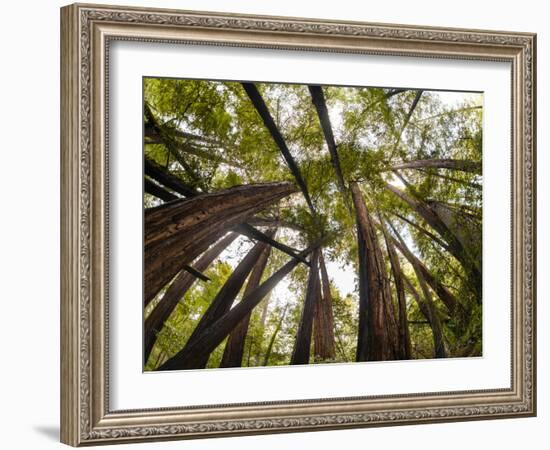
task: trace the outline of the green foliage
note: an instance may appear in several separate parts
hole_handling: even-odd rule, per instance
[[[443,323],[446,342],[452,356],[481,355],[482,321],[481,302],[468,279],[467,270],[444,248],[431,237],[409,223],[413,223],[441,238],[436,231],[408,205],[387,189],[387,183],[396,186],[423,203],[436,202],[459,212],[458,217],[468,217],[467,222],[458,223],[461,230],[473,228],[467,238],[472,254],[481,254],[482,175],[446,169],[399,170],[402,182],[390,168],[398,163],[427,159],[452,159],[478,162],[482,160],[482,120],[481,95],[439,94],[425,90],[411,115],[411,106],[418,92],[411,89],[390,97],[388,89],[340,87],[323,87],[344,181],[360,183],[367,207],[374,218],[391,222],[403,237],[409,248],[428,268],[436,280],[448,288],[463,304],[468,315],[465,321],[448,314],[442,301],[432,292],[436,310]],[[286,180],[295,181],[281,153],[240,83],[211,81],[145,78],[144,83],[145,106],[152,112],[152,118],[145,115],[145,126],[153,121],[162,132],[161,142],[145,137],[145,155],[198,191],[214,191],[238,185]],[[299,250],[322,237],[325,256],[329,262],[345,263],[357,273],[357,243],[355,218],[349,193],[341,193],[319,119],[307,86],[258,83],[258,88],[302,173],[315,210],[311,211],[300,192],[261,212],[261,217],[294,224],[300,231],[279,227],[277,240]],[[285,290],[273,293],[253,311],[245,344],[243,366],[271,365],[288,365],[300,319],[308,274],[306,266],[301,264],[284,280]],[[154,369],[184,346],[196,324],[231,272],[232,267],[223,256],[207,270],[210,282],[196,282],[180,302],[161,332],[145,369]],[[334,278],[331,285],[335,323],[336,362],[354,361],[358,324],[358,289],[344,295]],[[407,314],[414,358],[432,358],[434,345],[431,329],[413,297],[407,294]],[[264,274],[264,279],[288,261],[288,255],[274,249]],[[405,258],[399,256],[401,267],[420,293],[414,272]],[[219,367],[225,342],[211,354],[207,367]],[[144,207],[157,206],[160,201],[146,193]],[[389,278],[390,264],[384,254]],[[150,308],[161,299],[162,291]]]

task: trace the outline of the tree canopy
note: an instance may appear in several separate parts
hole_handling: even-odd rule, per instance
[[[419,90],[147,78],[144,82],[145,248],[145,369],[152,370],[210,367],[251,366],[444,357],[480,356],[482,351],[481,308],[482,153],[482,94]]]

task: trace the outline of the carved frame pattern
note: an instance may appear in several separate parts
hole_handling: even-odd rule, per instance
[[[62,9],[62,419],[62,441],[75,446],[133,441],[298,431],[394,424],[403,424],[534,415],[536,410],[535,381],[535,229],[536,223],[535,200],[535,67],[536,36],[531,34],[357,23],[342,23],[314,20],[85,5],[72,5]],[[408,395],[402,396],[260,403],[243,405],[114,412],[108,409],[108,370],[106,360],[108,348],[106,325],[108,310],[105,291],[109,281],[104,265],[108,248],[104,232],[107,220],[108,199],[105,195],[107,152],[104,141],[108,133],[107,113],[102,102],[108,85],[103,77],[108,61],[108,45],[112,39],[244,46],[373,54],[511,61],[513,68],[513,116],[512,120],[514,205],[513,212],[513,329],[512,388],[508,390]]]

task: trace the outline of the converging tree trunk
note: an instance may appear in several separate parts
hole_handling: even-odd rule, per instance
[[[268,245],[262,242],[257,242],[247,254],[239,263],[215,297],[193,331],[186,344],[186,347],[192,346],[197,337],[205,330],[230,310],[246,279],[260,259]],[[202,352],[201,356],[197,363],[198,368],[204,368],[206,365],[210,356],[210,352]],[[269,235],[273,235],[272,231]]]
[[[290,365],[309,364],[314,311],[320,295],[320,289],[318,265],[319,255],[319,250],[317,249],[312,252],[311,263],[303,308],[302,310],[301,317],[296,336],[295,344],[291,358]]]
[[[405,192],[390,184],[386,184],[387,188],[411,207],[441,236],[448,246],[448,251],[461,263],[465,270],[470,281],[478,293],[481,293],[481,283],[482,279],[479,259],[475,256],[465,247],[456,233],[456,228],[454,231],[446,224],[447,220],[443,220],[439,215],[435,206],[435,202],[428,203],[417,198],[413,198]]]
[[[199,336],[192,345],[187,346],[170,359],[160,366],[157,370],[174,370],[200,368],[200,364],[202,360],[201,354],[206,353],[210,354],[229,334],[244,317],[253,310],[272,289],[299,264],[299,260],[295,258],[291,258],[287,263],[278,270],[252,292],[244,298],[228,312],[221,317]],[[299,254],[301,256],[306,256],[319,246],[320,242],[316,242]]]
[[[386,276],[386,269],[376,233],[372,220],[363,199],[359,186],[354,182],[351,186],[352,196],[356,212],[358,226],[364,239],[367,258],[368,297],[367,308],[367,360],[374,361],[381,361],[399,359],[398,348],[397,328],[391,295],[391,291],[388,278]]]
[[[482,244],[481,228],[478,220],[471,215],[467,213],[439,202],[430,202],[430,205],[446,226],[455,236],[469,255],[472,262],[477,270],[481,272]]]
[[[153,298],[158,292],[184,265],[188,264],[206,249],[209,245],[234,226],[245,221],[248,217],[294,192],[295,188],[290,182],[280,182],[240,186],[209,194],[202,194],[192,198],[173,201],[147,211],[145,215],[145,262],[145,300]]]
[[[382,225],[388,255],[394,280],[398,302],[398,312],[399,324],[398,328],[399,340],[399,350],[401,359],[410,359],[411,355],[411,344],[409,331],[408,327],[406,298],[402,272],[400,262],[394,246],[389,237],[386,228]]]
[[[328,275],[322,251],[320,251],[319,258],[319,265],[321,277],[321,291],[315,308],[314,323],[313,327],[314,331],[314,357],[315,361],[332,360],[335,358],[334,320],[332,300]]]
[[[250,311],[230,334],[226,344],[220,367],[240,367],[242,364],[242,360],[244,352],[245,342],[248,331],[251,315]],[[259,285],[271,252],[271,247],[267,246],[262,253],[260,257],[257,261],[248,280],[243,296],[243,299],[256,289]]]
[[[480,162],[468,160],[444,159],[426,159],[424,160],[418,160],[405,162],[398,164],[392,166],[392,169],[408,169],[431,168],[437,168],[448,169],[472,173],[476,173],[481,174],[482,167]]]
[[[182,270],[175,278],[166,291],[160,301],[146,319],[144,325],[144,361],[147,361],[156,340],[156,336],[161,330],[178,303],[195,282],[196,278],[188,272]],[[211,247],[195,262],[194,267],[198,270],[205,271],[210,265],[236,238],[239,234],[231,232]]]
[[[315,210],[306,184],[304,180],[299,167],[291,153],[269,110],[258,89],[254,83],[242,83],[243,87],[257,111],[276,144],[279,148],[287,164],[303,194],[306,201],[311,211],[315,214]]]
[[[446,358],[448,355],[448,351],[445,342],[442,324],[428,287],[421,273],[417,268],[413,266],[415,273],[423,294],[423,301],[410,281],[405,276],[404,278],[405,284],[415,299],[418,305],[420,310],[426,318],[430,324],[432,331],[434,343],[434,358]]]
[[[335,172],[338,184],[338,188],[343,196],[344,201],[348,204],[348,197],[340,162],[336,143],[334,137],[326,103],[322,87],[320,86],[311,85],[308,86],[312,99],[312,101],[317,111],[322,130],[328,147],[331,158],[331,162]]]
[[[434,276],[431,273],[427,268],[409,249],[396,229],[390,224],[395,235],[396,235],[396,239],[392,237],[392,242],[409,261],[413,267],[421,273],[423,280],[434,290],[445,305],[451,316],[457,317],[461,323],[464,323],[466,312],[463,306],[453,294]]]
[[[357,220],[356,232],[357,236],[358,258],[358,271],[359,293],[359,308],[358,333],[356,355],[356,361],[360,362],[367,361],[368,356],[367,354],[369,335],[369,326],[367,317],[369,301],[369,292],[368,261],[365,241],[360,226]]]

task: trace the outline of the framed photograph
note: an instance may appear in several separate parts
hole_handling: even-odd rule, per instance
[[[455,29],[75,4],[61,9],[62,318],[61,341],[61,441],[74,446],[99,444],[531,416],[536,415],[535,288],[535,142],[536,35],[528,33]]]

